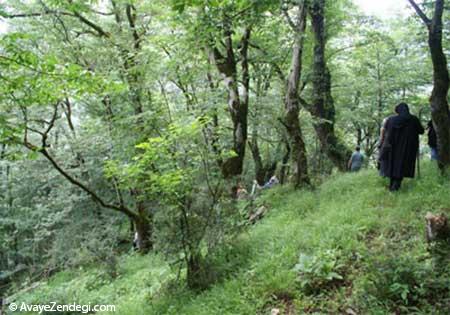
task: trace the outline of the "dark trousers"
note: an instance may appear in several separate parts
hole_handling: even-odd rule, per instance
[[[389,190],[392,191],[398,191],[400,189],[403,178],[399,178],[391,177],[390,180],[390,185]]]

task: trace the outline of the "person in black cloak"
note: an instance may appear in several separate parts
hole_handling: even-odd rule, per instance
[[[415,167],[416,159],[419,147],[419,134],[424,134],[424,129],[416,116],[410,114],[408,105],[405,103],[400,103],[395,108],[396,115],[391,117],[387,120],[385,128],[386,130],[385,140],[381,149],[380,159],[383,160],[383,170],[384,175],[390,178],[390,191],[396,191],[400,189],[403,177],[414,178],[415,172]]]

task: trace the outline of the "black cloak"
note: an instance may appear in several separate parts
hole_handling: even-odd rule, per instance
[[[413,178],[415,173],[415,164],[419,146],[419,134],[424,134],[424,129],[416,116],[410,114],[407,104],[401,103],[395,109],[398,115],[389,118],[386,124],[386,139],[385,144],[382,149],[381,159],[384,160],[382,164],[385,169],[383,171],[384,175],[388,177],[400,179],[406,177]]]

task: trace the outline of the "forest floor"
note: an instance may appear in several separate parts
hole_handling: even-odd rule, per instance
[[[376,170],[365,170],[355,174],[336,174],[314,191],[294,191],[287,187],[274,188],[259,198],[258,203],[267,205],[269,212],[265,217],[240,235],[213,260],[218,267],[220,278],[211,288],[200,293],[191,292],[183,286],[183,281],[177,282],[177,270],[169,268],[162,257],[152,254],[144,256],[129,253],[119,258],[117,264],[118,277],[112,278],[103,268],[95,267],[60,272],[34,290],[16,297],[16,302],[41,303],[54,300],[59,303],[98,304],[115,304],[119,315],[181,314],[204,315],[221,314],[450,314],[450,265],[447,256],[431,254],[426,245],[424,216],[428,211],[450,215],[450,181],[438,177],[435,165],[424,163],[421,179],[407,180],[399,193],[391,193],[386,190],[387,181],[377,176]]]

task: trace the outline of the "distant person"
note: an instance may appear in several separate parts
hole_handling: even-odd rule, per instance
[[[386,176],[390,178],[390,182],[389,191],[396,191],[400,189],[403,178],[413,178],[415,174],[415,167],[416,159],[419,147],[419,134],[424,134],[424,129],[416,116],[410,114],[408,105],[405,103],[400,103],[395,108],[396,115],[389,118],[386,123],[385,132],[386,134],[380,155],[385,167],[384,171]]]
[[[240,184],[237,190],[237,199],[241,200],[246,199],[248,198],[248,194],[249,195],[247,190],[241,185]]]
[[[274,186],[279,184],[279,181],[276,175],[274,175],[268,180],[270,181],[266,182],[263,186],[260,186],[256,180],[254,180],[254,184],[252,190],[252,196],[256,191],[256,189],[268,189],[274,187]]]
[[[266,189],[271,188],[276,185],[279,184],[279,181],[276,175],[273,175],[269,180],[268,182],[264,184],[265,185],[261,187],[264,189]]]
[[[432,121],[431,119],[428,123],[427,127],[428,131],[428,144],[430,148],[430,154],[431,160],[438,160],[438,153],[437,138]]]
[[[241,200],[247,199],[249,194],[245,188],[242,183],[238,183],[237,185],[232,187],[232,194],[234,199]]]
[[[358,172],[361,168],[363,164],[364,160],[364,156],[363,155],[360,151],[360,146],[356,146],[355,151],[351,156],[348,162],[348,168],[349,168],[351,172]]]

